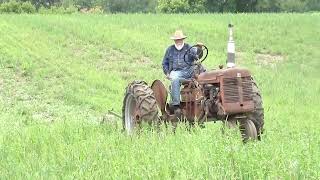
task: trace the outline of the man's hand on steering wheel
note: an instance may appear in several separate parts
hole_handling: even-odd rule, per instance
[[[198,44],[194,45],[187,50],[184,55],[184,62],[190,66],[194,65],[194,62],[198,63],[202,63],[207,57],[208,53],[208,48],[202,43],[196,43]],[[192,62],[190,64],[190,57],[192,58]]]
[[[204,46],[204,44],[200,42],[197,42],[196,45],[200,47]]]

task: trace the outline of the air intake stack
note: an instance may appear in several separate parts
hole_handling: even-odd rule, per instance
[[[230,68],[234,67],[235,65],[235,43],[233,39],[233,25],[231,24],[228,25],[229,31],[229,40],[227,46],[227,67]]]

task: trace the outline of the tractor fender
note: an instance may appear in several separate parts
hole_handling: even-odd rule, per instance
[[[164,84],[160,80],[156,80],[152,83],[151,88],[153,91],[158,106],[161,111],[162,115],[167,114],[165,110],[167,102],[168,93],[167,89],[166,89]]]

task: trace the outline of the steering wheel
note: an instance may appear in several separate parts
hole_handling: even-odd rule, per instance
[[[197,44],[195,45],[194,45],[187,50],[184,55],[184,61],[187,65],[191,66],[195,63],[189,63],[187,59],[186,58],[190,56],[194,59],[192,60],[201,63],[207,58],[208,54],[208,49],[205,45],[201,44]]]

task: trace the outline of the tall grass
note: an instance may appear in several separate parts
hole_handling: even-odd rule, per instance
[[[94,178],[138,179],[147,178],[157,179],[170,178],[188,179],[203,178],[218,179],[223,178],[264,179],[295,178],[318,179],[320,166],[320,128],[317,124],[320,116],[320,81],[319,64],[320,52],[320,14],[244,14],[164,15],[15,15],[0,15],[0,176],[4,178]],[[196,129],[191,132],[179,129],[176,135],[166,131],[159,134],[148,131],[131,137],[121,133],[120,123],[116,126],[99,123],[108,109],[114,108],[117,113],[121,111],[124,89],[128,83],[135,79],[143,79],[150,83],[155,79],[165,80],[160,64],[166,47],[173,42],[168,38],[177,28],[181,28],[188,36],[187,41],[192,44],[201,41],[208,46],[210,53],[205,65],[209,69],[225,63],[226,55],[227,27],[228,22],[235,24],[235,38],[239,65],[249,68],[255,76],[263,95],[265,111],[266,131],[261,142],[242,144],[238,132],[221,133],[221,123],[208,124],[206,129]],[[259,65],[257,54],[282,57],[280,62],[270,61],[268,65]]]

